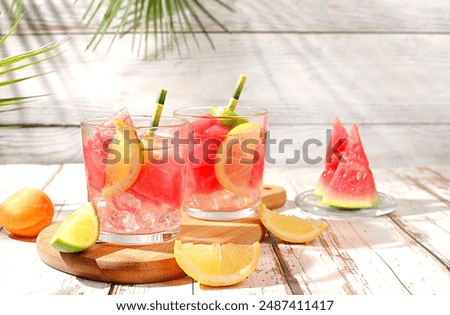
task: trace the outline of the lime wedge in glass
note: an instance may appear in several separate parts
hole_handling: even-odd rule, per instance
[[[210,111],[210,115],[211,113],[214,117],[218,117],[222,118],[220,120],[222,124],[223,125],[230,128],[233,128],[241,124],[249,122],[247,121],[249,120],[244,117],[242,117],[237,114],[232,110],[226,107],[214,106],[213,106]]]
[[[248,77],[242,74],[239,78],[232,97],[230,99],[226,107],[218,106],[213,106],[209,113],[215,117],[222,117],[221,121],[222,125],[227,126],[225,127],[233,128],[241,124],[249,122],[246,118],[239,116],[235,111],[241,93],[243,89],[245,83]]]

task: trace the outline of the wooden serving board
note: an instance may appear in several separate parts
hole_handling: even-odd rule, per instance
[[[173,251],[174,241],[159,244],[132,246],[107,243],[99,243],[81,253],[61,253],[50,245],[50,241],[60,223],[55,223],[41,231],[36,240],[37,249],[40,257],[45,263],[54,268],[70,274],[93,280],[115,283],[132,284],[158,282],[184,277],[185,273],[179,268],[174,258]],[[244,244],[250,244],[263,238],[265,234],[265,229],[258,217],[229,221],[209,221],[192,218],[183,213],[181,223],[181,230],[177,238],[183,242],[204,243],[226,243],[230,242]],[[283,188],[275,186],[264,186],[263,201],[268,208],[274,209],[283,206],[286,200],[286,194]]]

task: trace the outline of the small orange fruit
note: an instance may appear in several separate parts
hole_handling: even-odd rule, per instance
[[[26,188],[18,191],[6,199],[0,206],[0,226],[4,227],[12,233],[19,236],[28,237],[34,237],[38,235],[40,231],[49,225],[52,221],[54,213],[54,206],[51,200],[42,190]]]

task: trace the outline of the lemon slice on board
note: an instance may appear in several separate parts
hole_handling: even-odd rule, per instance
[[[61,252],[68,253],[73,253],[82,251],[91,247],[95,244],[99,237],[100,229],[100,223],[95,206],[91,203],[82,206],[70,214],[57,229],[51,240],[50,244],[56,249]]]
[[[249,195],[252,190],[249,186],[252,178],[254,166],[253,161],[256,148],[260,140],[260,136],[261,126],[256,123],[251,122],[247,123],[243,123],[230,130],[218,149],[216,156],[215,171],[216,177],[219,183],[226,189],[237,195],[244,196]]]
[[[186,243],[176,240],[174,247],[174,255],[177,263],[184,272],[199,283],[211,286],[229,286],[240,282],[247,278],[257,267],[261,255],[261,251],[259,242],[255,242],[250,245],[229,243],[225,244],[213,243],[215,244],[200,244]]]
[[[317,238],[328,228],[328,224],[323,221],[318,221],[279,214],[278,212],[267,209],[265,205],[261,203],[259,207],[259,217],[264,226],[273,234],[281,240],[293,243],[307,243]]]
[[[126,190],[133,185],[139,175],[141,167],[140,159],[141,149],[139,140],[137,138],[134,128],[128,125],[120,119],[115,119],[114,124],[116,128],[116,134],[109,146],[108,164],[106,166],[106,176],[105,185],[102,191],[102,196],[106,198],[114,196]]]

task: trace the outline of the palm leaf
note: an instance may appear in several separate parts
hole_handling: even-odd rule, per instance
[[[45,75],[47,73],[38,73],[30,75],[20,75],[20,70],[34,66],[49,59],[53,58],[59,54],[49,55],[49,53],[62,44],[67,39],[64,39],[59,42],[54,42],[36,49],[33,49],[17,55],[4,57],[0,59],[0,87],[11,85]],[[19,97],[5,98],[0,98],[0,107],[10,105],[20,104],[24,101],[40,96],[17,96]],[[17,29],[23,18],[23,13],[19,17],[14,18],[15,22],[11,28],[0,40],[0,46],[5,45],[8,39]],[[14,1],[16,8],[15,10],[22,10],[21,1]],[[15,14],[20,11],[11,10],[10,17],[14,17],[11,14]],[[13,78],[4,79],[5,74],[10,76]],[[42,55],[44,58],[37,59],[35,58]]]
[[[27,100],[31,100],[39,96],[30,96],[26,97],[19,97],[5,98],[4,97],[0,103],[0,107],[5,106],[11,105],[15,105],[19,103],[22,103]],[[40,95],[43,96],[45,95]]]
[[[20,19],[24,11],[23,0],[13,0],[10,5],[8,11],[8,15],[10,19],[14,22]]]
[[[148,59],[150,46],[149,37],[154,35],[153,48],[155,58],[159,58],[160,52],[164,55],[166,48],[171,49],[175,46],[180,54],[178,34],[182,34],[184,46],[190,51],[185,34],[189,32],[199,49],[200,46],[194,28],[195,24],[205,36],[214,50],[214,45],[203,23],[202,18],[199,13],[203,14],[222,29],[228,32],[226,28],[204,5],[207,1],[201,0],[91,0],[82,17],[85,28],[90,28],[95,18],[102,16],[94,34],[87,45],[86,49],[96,50],[107,34],[114,34],[108,48],[108,52],[117,38],[128,33],[133,33],[132,49],[135,49],[136,36],[139,35],[138,55],[142,48],[144,52],[144,59]],[[18,19],[24,10],[23,0],[13,0],[9,12],[10,19]],[[234,9],[221,0],[208,1],[214,2],[229,11]],[[178,24],[178,31],[175,26],[175,19]]]
[[[180,41],[178,39],[177,34],[181,33],[183,37],[183,41],[188,51],[189,49],[185,35],[187,31],[191,34],[199,47],[195,34],[194,25],[197,25],[201,31],[207,38],[212,48],[215,47],[204,25],[199,13],[203,14],[221,28],[226,31],[226,27],[198,0],[117,0],[113,1],[97,0],[92,0],[87,9],[83,17],[83,21],[85,21],[85,27],[89,27],[94,19],[100,14],[104,14],[97,28],[95,33],[88,44],[87,49],[96,50],[106,34],[114,34],[109,46],[109,50],[116,38],[130,32],[133,34],[133,39],[132,48],[134,48],[136,35],[140,35],[138,50],[144,48],[144,58],[148,60],[149,52],[149,38],[153,32],[154,39],[153,44],[155,58],[158,58],[160,53],[164,54],[166,49],[172,49],[175,47],[179,50]],[[232,11],[232,8],[220,0],[213,1],[228,10]],[[175,26],[175,19],[179,25],[177,30]]]
[[[0,130],[5,129],[15,129],[23,127],[19,125],[9,125],[7,126],[0,126]]]

